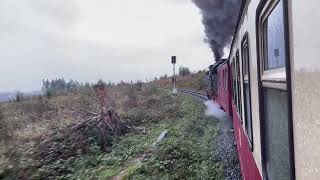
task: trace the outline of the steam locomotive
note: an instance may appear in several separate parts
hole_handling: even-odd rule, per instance
[[[209,98],[218,102],[228,115],[232,117],[243,179],[248,180],[257,180],[261,179],[278,180],[306,179],[311,180],[320,179],[320,93],[320,63],[318,53],[320,49],[320,39],[317,35],[320,31],[320,11],[315,8],[320,2],[315,0],[304,1],[276,0],[243,0],[232,42],[229,57],[218,61],[209,67],[208,75],[209,83],[207,93]]]

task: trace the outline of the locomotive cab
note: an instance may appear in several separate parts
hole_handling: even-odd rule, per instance
[[[208,76],[208,80],[206,92],[209,100],[210,99],[216,100],[218,93],[218,73],[217,69],[218,67],[221,63],[221,61],[219,61],[214,64],[209,66]]]

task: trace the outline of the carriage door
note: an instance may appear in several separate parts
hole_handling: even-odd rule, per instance
[[[289,44],[286,35],[287,28],[285,26],[285,21],[284,0],[280,0],[276,1],[267,1],[262,12],[263,12],[259,19],[259,44],[260,54],[259,58],[260,70],[259,84],[260,84],[261,117],[262,143],[263,173],[264,179],[275,180],[279,179],[284,180],[289,180],[294,179],[294,169],[292,131],[291,104],[290,77],[289,68],[290,60],[289,62],[288,48]]]

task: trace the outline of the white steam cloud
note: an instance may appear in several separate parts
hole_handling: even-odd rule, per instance
[[[206,116],[211,116],[215,117],[219,119],[224,119],[222,118],[226,117],[226,113],[221,109],[220,110],[220,106],[215,102],[210,100],[211,101],[205,101],[204,103],[207,107],[207,108],[205,112]]]

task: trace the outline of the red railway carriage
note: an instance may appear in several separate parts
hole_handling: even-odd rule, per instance
[[[224,111],[230,116],[232,116],[231,99],[232,99],[231,90],[232,89],[231,84],[231,77],[229,61],[226,59],[221,61],[223,62],[218,66],[217,70],[218,78],[218,96],[217,100],[221,106]]]
[[[320,12],[314,9],[320,2],[315,0],[305,1],[273,0],[243,0],[236,28],[233,36],[228,60],[220,60],[210,67],[209,75],[215,88],[209,89],[215,96],[214,100],[232,117],[243,179],[248,180],[287,180],[302,179],[315,180],[320,179],[320,138],[319,102],[320,96],[320,76],[319,49],[320,36],[312,36],[320,32],[320,24],[318,20],[320,16]]]
[[[253,148],[252,135],[248,129],[253,129],[252,128],[247,121],[251,117],[250,112],[246,111],[249,108],[243,107],[242,102],[243,100],[247,104],[251,104],[249,99],[246,95],[242,95],[240,90],[241,86],[240,71],[240,59],[238,52],[236,56],[231,62],[227,59],[223,59],[215,64],[210,66],[210,70],[208,74],[217,78],[216,83],[211,83],[217,88],[212,88],[210,94],[217,94],[217,97],[210,98],[218,102],[221,107],[228,115],[232,117],[237,145],[241,167],[242,175],[244,179],[255,180],[261,180],[262,178],[259,172],[259,170],[252,153]],[[244,119],[246,122],[246,126],[244,126]],[[246,116],[246,119],[242,118]]]
[[[231,46],[229,57],[231,67],[232,81],[232,98],[233,120],[236,139],[243,178],[246,180],[272,179],[295,179],[295,173],[293,153],[292,124],[290,88],[289,54],[286,50],[289,46],[285,32],[286,26],[285,13],[287,9],[286,0],[276,0],[274,1],[243,1],[241,11],[236,29]],[[249,16],[246,19],[246,12],[255,12],[255,16]],[[267,56],[260,56],[260,54],[267,54]]]
[[[252,153],[252,146],[248,140],[245,130],[242,127],[241,119],[238,113],[237,114],[237,109],[234,103],[233,102],[233,107],[232,105],[234,115],[233,118],[233,122],[235,134],[235,136],[237,143],[237,149],[238,151],[241,168],[242,175],[243,179],[248,180],[261,180],[261,176],[260,174]]]

